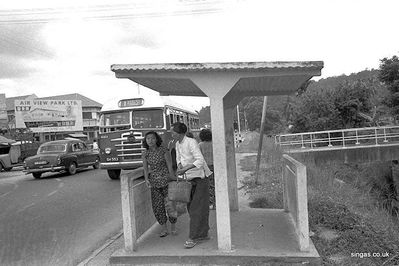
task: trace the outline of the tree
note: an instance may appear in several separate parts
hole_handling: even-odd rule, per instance
[[[329,90],[319,90],[311,89],[297,98],[292,105],[291,117],[292,127],[291,132],[297,132],[318,131],[339,128],[340,124],[339,113],[334,104],[334,94]]]
[[[203,124],[209,123],[211,122],[210,107],[211,106],[205,106],[207,107],[202,107],[200,111],[199,112],[200,125],[203,126],[205,125]]]
[[[266,114],[265,123],[265,133],[270,134],[279,133],[281,129],[285,123],[284,115],[285,103],[287,102],[286,97],[269,96],[268,98]],[[252,131],[260,129],[262,115],[263,103],[263,96],[258,97],[258,96],[244,98],[239,105],[240,115],[240,119],[241,125],[245,125],[245,118],[247,121],[248,129]]]
[[[341,83],[335,88],[322,89],[316,87],[310,88],[303,94],[298,97],[293,105],[291,121],[293,126],[291,131],[296,132],[319,131],[346,128],[361,127],[366,126],[369,121],[359,114],[360,112],[364,114],[372,113],[373,105],[376,101],[374,96],[376,92],[372,81],[368,80],[358,80],[356,81],[345,81]]]
[[[342,127],[347,128],[360,127],[365,126],[365,119],[359,115],[359,112],[368,113],[372,110],[371,98],[374,93],[371,87],[367,86],[366,82],[359,80],[353,83],[349,82],[341,83],[335,90],[334,104],[339,113],[339,116],[341,120]]]
[[[380,81],[384,83],[387,87],[390,93],[390,95],[384,99],[386,103],[391,110],[392,115],[394,116],[395,120],[399,120],[399,59],[396,55],[389,59],[385,58],[381,59],[379,76]]]

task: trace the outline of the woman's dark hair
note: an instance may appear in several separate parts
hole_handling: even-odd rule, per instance
[[[194,138],[194,136],[192,132],[187,132],[186,135],[186,137],[193,138]]]
[[[156,143],[157,147],[160,147],[162,143],[162,139],[157,132],[153,131],[150,131],[146,133],[144,137],[142,145],[145,149],[149,149],[149,146],[147,142],[146,141],[146,137],[151,134],[155,136],[156,140]]]
[[[201,141],[212,141],[212,134],[210,129],[202,129],[199,134],[199,137]]]
[[[180,134],[185,134],[187,131],[187,127],[184,123],[178,122],[172,124],[172,130],[177,133]]]

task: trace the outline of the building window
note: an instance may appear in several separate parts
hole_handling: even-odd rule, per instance
[[[92,119],[92,113],[90,112],[85,112],[81,113],[83,114],[83,119]]]

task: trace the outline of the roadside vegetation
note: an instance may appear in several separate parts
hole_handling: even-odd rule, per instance
[[[350,165],[340,163],[333,163],[327,164],[322,167],[306,163],[308,176],[308,194],[309,224],[311,232],[311,238],[322,259],[323,265],[399,265],[399,229],[398,202],[392,186],[385,177],[389,172],[386,164]],[[244,184],[247,194],[250,195],[251,207],[256,208],[283,208],[282,187],[281,181],[282,171],[281,151],[275,147],[273,138],[264,137],[262,156],[259,179],[255,181],[255,173],[245,179]],[[255,132],[249,132],[244,134],[245,139],[238,149],[238,152],[256,152],[258,148],[259,134]],[[241,163],[247,171],[254,171],[256,162],[256,155],[245,157]],[[378,253],[379,257],[373,257],[373,253]]]

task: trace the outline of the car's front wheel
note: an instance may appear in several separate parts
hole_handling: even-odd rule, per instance
[[[38,172],[35,172],[33,173],[32,174],[35,179],[37,179],[41,178],[42,173]]]
[[[69,175],[73,175],[76,174],[77,168],[76,164],[75,162],[71,162],[69,165],[67,170]]]

